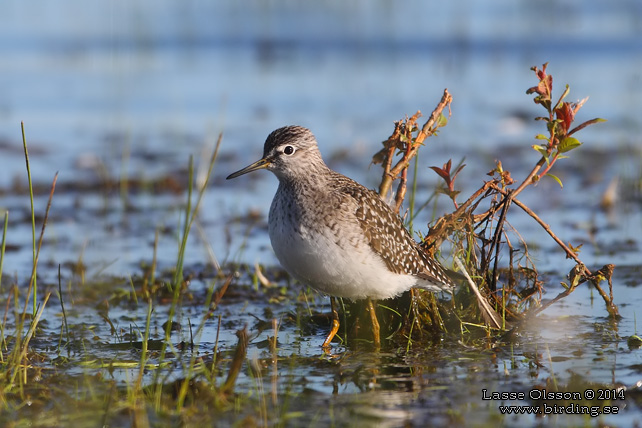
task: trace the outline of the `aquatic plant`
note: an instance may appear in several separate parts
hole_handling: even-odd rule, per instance
[[[614,265],[609,264],[592,273],[579,258],[580,245],[567,244],[554,233],[538,214],[516,197],[528,187],[535,185],[544,177],[549,177],[562,186],[562,180],[550,172],[556,164],[582,145],[574,134],[590,125],[604,121],[598,118],[589,120],[573,127],[576,115],[588,98],[575,102],[565,101],[571,90],[568,85],[555,102],[553,98],[553,76],[547,73],[547,63],[540,68],[533,67],[538,84],[528,89],[526,94],[535,94],[534,102],[543,108],[547,114],[534,119],[545,123],[547,131],[534,137],[542,142],[531,146],[540,155],[531,171],[520,181],[514,179],[510,172],[503,167],[501,160],[497,160],[495,168],[488,173],[490,180],[483,179],[481,186],[462,203],[456,201],[461,192],[456,188],[456,179],[466,164],[460,163],[453,168],[452,159],[440,167],[430,166],[443,180],[444,185],[439,191],[452,201],[454,211],[436,220],[422,239],[422,247],[431,254],[436,252],[444,241],[449,240],[455,263],[461,266],[469,286],[461,287],[452,300],[439,303],[432,294],[413,290],[412,299],[385,306],[382,312],[392,325],[389,330],[400,332],[410,343],[413,334],[434,332],[436,325],[440,330],[464,332],[471,326],[481,327],[489,335],[515,327],[571,293],[582,283],[592,283],[604,301],[610,317],[618,317],[618,310],[613,301],[611,277]],[[445,89],[442,98],[424,125],[419,127],[420,112],[395,123],[393,134],[383,142],[383,148],[373,156],[373,163],[382,165],[383,171],[379,192],[383,198],[391,193],[393,182],[398,181],[393,204],[397,210],[401,209],[406,193],[409,167],[428,137],[436,135],[448,122],[443,110],[449,108],[454,98]],[[508,225],[514,204],[539,224],[560,248],[563,254],[577,263],[568,274],[568,283],[563,283],[564,290],[551,300],[543,301],[544,284],[530,255],[528,247],[518,231]],[[413,190],[408,216],[411,220],[415,218]],[[606,280],[610,288],[608,295],[600,284]],[[509,261],[505,264],[499,263],[502,256]]]

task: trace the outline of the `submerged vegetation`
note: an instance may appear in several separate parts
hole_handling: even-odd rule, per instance
[[[441,423],[464,424],[471,413],[462,390],[449,390],[450,382],[463,377],[455,369],[442,371],[443,378],[430,381],[430,391],[441,395],[424,394],[412,376],[441,371],[439,360],[471,360],[478,366],[496,366],[498,358],[504,360],[504,374],[521,367],[534,379],[552,359],[540,349],[530,349],[518,358],[510,347],[512,334],[528,326],[542,310],[569,295],[585,282],[593,285],[603,299],[610,318],[619,317],[611,283],[612,264],[591,272],[579,259],[579,245],[565,244],[535,212],[516,197],[525,189],[547,177],[563,184],[552,172],[555,165],[581,145],[575,134],[599,118],[572,127],[576,114],[584,102],[567,103],[568,89],[554,102],[552,80],[544,67],[534,69],[539,83],[528,91],[547,113],[539,118],[546,126],[546,133],[537,136],[535,167],[519,182],[498,162],[479,188],[464,201],[455,184],[464,162],[454,167],[452,161],[433,169],[445,182],[439,192],[450,198],[455,211],[437,220],[422,238],[425,251],[436,252],[445,242],[454,262],[466,267],[462,285],[451,299],[414,291],[394,300],[376,303],[383,336],[381,352],[357,352],[372,349],[364,302],[343,302],[343,353],[325,354],[307,338],[331,322],[314,295],[286,285],[289,279],[281,270],[230,262],[220,265],[213,255],[207,267],[196,271],[186,264],[187,241],[194,228],[200,232],[197,214],[217,161],[221,139],[220,135],[200,181],[194,178],[195,163],[190,159],[187,174],[187,193],[176,238],[177,252],[175,267],[160,271],[155,261],[159,230],[154,236],[154,253],[137,274],[121,278],[99,277],[88,283],[82,259],[72,266],[57,266],[57,284],[37,282],[37,266],[56,185],[54,176],[38,239],[33,192],[29,178],[33,240],[33,271],[27,283],[2,277],[9,213],[5,213],[0,262],[0,293],[3,311],[0,323],[0,425],[150,426],[211,424],[253,426],[286,425],[325,425],[361,414],[334,401],[328,409],[307,385],[314,376],[326,375],[322,385],[336,395],[340,389],[365,393],[359,404],[364,408],[370,391],[387,390],[386,401],[398,391],[410,391],[439,412],[422,414]],[[417,162],[412,179],[407,177],[414,158],[427,139],[448,123],[444,112],[453,99],[447,91],[423,127],[418,127],[419,113],[399,122],[372,161],[384,165],[380,194],[388,197],[396,180],[395,207],[400,210],[411,182],[406,221],[415,232],[422,230],[412,220],[436,198],[421,204],[416,200]],[[544,284],[525,242],[509,222],[516,207],[531,217],[575,264],[560,294],[544,302]],[[615,394],[606,402],[583,401],[587,405],[618,404],[621,387],[595,384],[576,376],[565,386],[550,371],[544,385],[532,386],[553,391],[612,388]],[[383,413],[366,413],[365,422],[378,421],[391,405],[390,401],[375,404]],[[247,312],[248,302],[263,301],[261,313]],[[87,322],[82,313],[97,312],[100,322]],[[488,418],[488,425],[502,420],[495,410]],[[22,133],[28,173],[30,177],[27,143]],[[508,344],[507,350],[491,350],[489,345]],[[315,356],[305,356],[305,346],[315,347]],[[462,404],[442,407],[448,399]],[[115,187],[126,193],[127,183]],[[594,332],[608,337],[611,330]],[[462,342],[467,349],[453,352]]]

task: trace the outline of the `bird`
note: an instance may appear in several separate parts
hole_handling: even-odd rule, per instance
[[[373,324],[374,344],[379,345],[379,327],[371,300],[391,299],[412,288],[418,288],[436,292],[450,292],[456,287],[443,266],[423,250],[404,226],[400,217],[376,192],[329,168],[322,158],[316,138],[310,130],[301,126],[285,126],[271,132],[265,141],[262,158],[246,167],[229,175],[228,180],[261,169],[271,171],[278,179],[279,183],[269,211],[268,228],[271,245],[278,260],[288,273],[300,282],[330,296],[333,317],[331,330],[322,346],[327,349],[340,327],[333,298],[367,299]]]

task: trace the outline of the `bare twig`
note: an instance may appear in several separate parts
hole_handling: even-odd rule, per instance
[[[502,208],[499,219],[495,228],[495,234],[491,243],[490,247],[492,252],[492,248],[495,247],[495,254],[494,263],[491,281],[489,283],[489,287],[492,292],[496,291],[497,273],[501,240],[501,236],[506,215],[508,208],[510,205],[510,198],[505,198],[505,202]]]
[[[430,228],[429,232],[426,236],[422,245],[426,248],[437,246],[437,248],[447,234],[446,231],[456,229],[456,225],[464,215],[474,210],[473,203],[484,193],[488,191],[496,181],[492,180],[493,181],[486,182],[453,213],[445,215],[437,220],[437,222]]]
[[[389,193],[393,182],[407,167],[427,137],[434,134],[439,125],[438,121],[443,111],[452,101],[452,97],[446,88],[440,101],[431,114],[429,118],[417,135],[413,143],[411,135],[412,130],[416,124],[417,119],[422,115],[419,111],[404,123],[397,122],[393,133],[384,144],[384,149],[376,155],[383,156],[384,171],[382,177],[382,181],[379,188],[379,194],[383,197]],[[392,167],[392,159],[396,149],[400,149],[404,147],[406,149],[402,158]],[[402,143],[406,146],[399,145],[402,139],[407,140]]]
[[[593,275],[589,269],[584,265],[577,255],[578,254],[567,246],[552,230],[549,225],[542,220],[538,215],[527,206],[513,197],[512,202],[523,210],[537,222],[562,249],[566,253],[567,257],[573,259],[577,264],[582,266],[582,274],[586,276],[587,279],[591,279]],[[605,302],[609,311],[613,315],[618,315],[618,310],[612,299],[604,291],[599,284],[597,280],[591,282],[593,282],[598,292]],[[510,193],[494,185],[495,190],[496,190],[504,195],[508,198],[512,196]],[[571,293],[567,290],[559,294],[554,300],[555,301]],[[610,275],[603,275],[608,278],[610,284]],[[615,265],[606,265],[610,267]],[[551,302],[546,307],[551,304],[555,302]]]

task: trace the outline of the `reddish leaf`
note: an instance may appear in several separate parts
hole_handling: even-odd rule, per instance
[[[543,65],[541,71],[536,67],[531,68],[535,73],[539,81],[538,85],[530,88],[525,92],[528,94],[536,93],[540,95],[534,98],[534,102],[538,104],[543,104],[547,109],[550,104],[553,83],[552,76],[546,74],[546,69],[548,64],[547,63]]]
[[[457,176],[463,169],[466,165],[467,164],[461,164],[454,172],[454,174],[452,174],[452,182],[454,182]]]
[[[562,128],[561,130],[563,134],[567,133],[574,119],[575,113],[571,103],[566,102],[562,102],[560,106],[555,110],[556,118],[561,121],[559,122]]]
[[[445,180],[449,187],[450,187],[451,182],[450,171],[452,163],[450,159],[449,161],[444,164],[442,168],[437,167],[433,166],[428,168],[433,170],[441,177]]]
[[[504,171],[501,173],[502,181],[503,181],[505,185],[510,185],[514,183],[515,181],[513,180],[509,171]]]
[[[429,167],[429,168],[433,170],[441,177],[448,182],[450,177],[448,172],[441,168],[433,166]]]
[[[536,68],[538,67],[534,67],[531,69],[534,69],[537,75],[540,80],[546,77],[546,71],[548,64],[548,62],[543,64],[542,69],[541,71]]]

